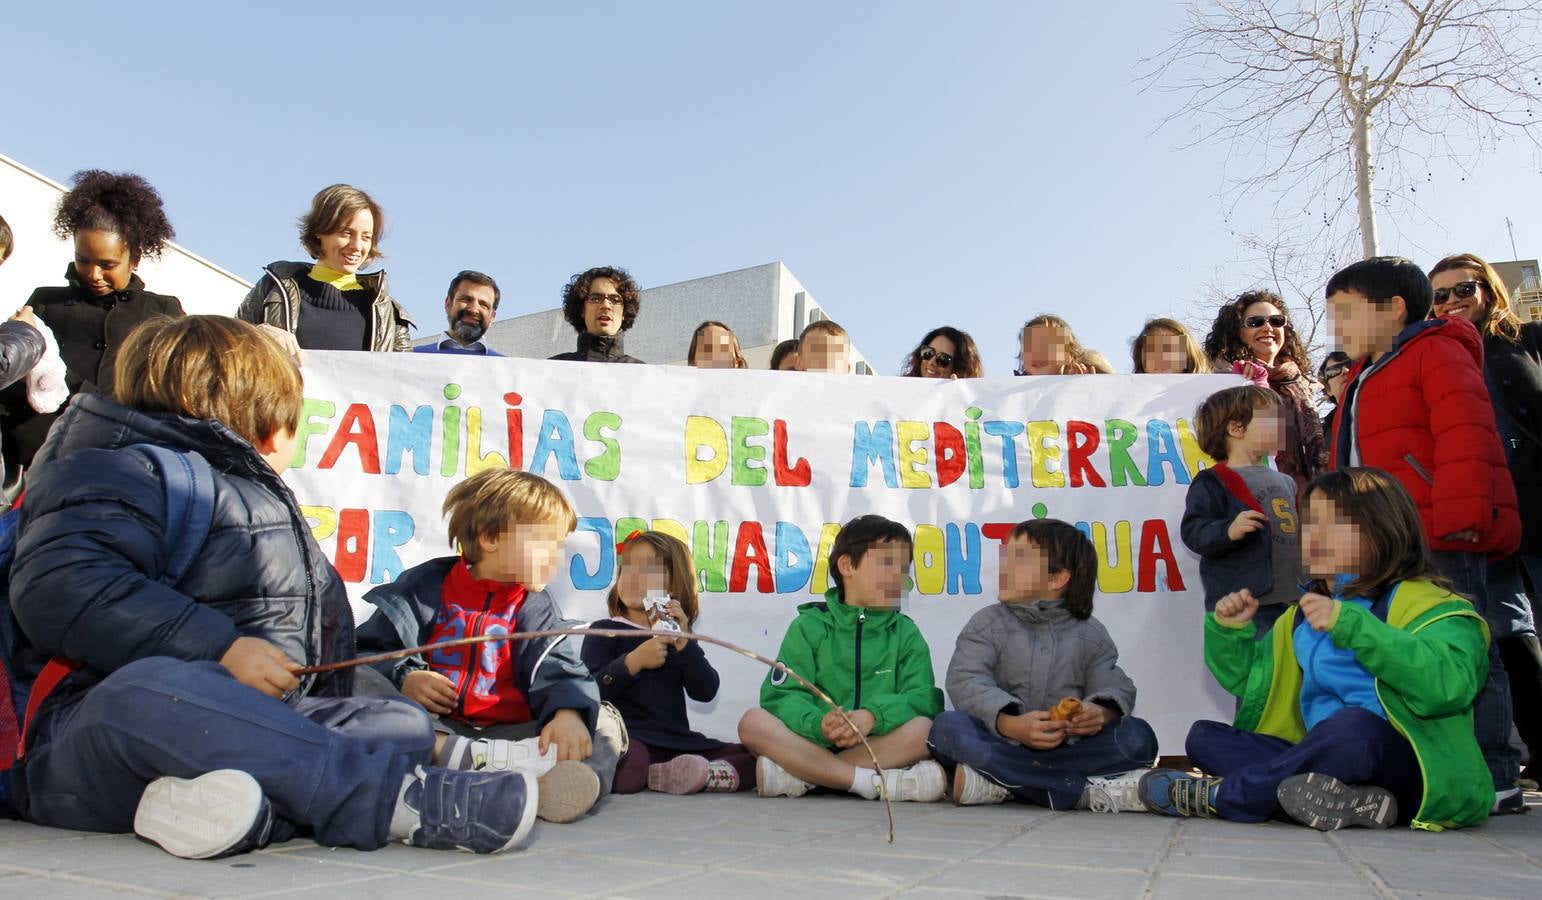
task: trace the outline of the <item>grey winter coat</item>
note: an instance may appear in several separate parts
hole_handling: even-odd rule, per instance
[[[236,317],[253,324],[268,324],[295,334],[303,302],[298,279],[307,277],[312,267],[304,262],[273,262],[264,269],[264,275],[253,287],[237,309]],[[416,326],[404,309],[388,292],[385,271],[357,275],[357,279],[373,296],[369,346],[372,352],[411,352],[412,346],[409,329]]]
[[[1104,702],[1126,715],[1132,712],[1137,694],[1134,682],[1117,666],[1118,650],[1106,629],[1096,618],[1074,619],[1061,600],[1026,603],[994,603],[974,614],[959,634],[947,673],[946,691],[956,709],[973,717],[997,734],[997,715],[1048,710],[1065,697]]]

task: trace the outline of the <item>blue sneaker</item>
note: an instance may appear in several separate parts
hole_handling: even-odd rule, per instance
[[[510,849],[523,840],[532,827],[536,815],[538,787],[535,778],[527,772],[452,770],[420,767],[406,777],[389,829],[389,838],[414,846],[435,849],[452,849],[478,853],[496,853]]]
[[[1208,776],[1196,776],[1179,770],[1159,768],[1151,770],[1141,777],[1137,789],[1140,800],[1150,812],[1179,817],[1216,818],[1215,799],[1221,779]]]

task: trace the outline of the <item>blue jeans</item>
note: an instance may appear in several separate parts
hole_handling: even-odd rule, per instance
[[[1241,822],[1260,822],[1282,816],[1276,793],[1280,784],[1291,775],[1314,773],[1328,774],[1347,784],[1380,786],[1394,793],[1402,820],[1412,819],[1422,800],[1422,775],[1411,744],[1383,718],[1362,708],[1345,708],[1322,721],[1296,745],[1280,738],[1244,731],[1218,722],[1198,721],[1190,728],[1185,749],[1192,763],[1207,773],[1222,778],[1214,806],[1220,818]]]
[[[43,718],[16,774],[23,817],[38,824],[87,831],[128,832],[146,784],[161,776],[189,778],[224,768],[243,770],[256,778],[281,821],[311,833],[320,844],[371,849],[383,846],[403,778],[414,765],[429,765],[435,738],[429,715],[405,697],[304,698],[289,706],[240,683],[220,664],[158,657],[139,660],[121,668],[73,702]]]
[[[1159,750],[1154,732],[1144,720],[1125,715],[1096,734],[1046,751],[1035,750],[996,735],[977,720],[959,711],[945,711],[934,719],[927,743],[935,759],[947,767],[965,764],[1006,788],[1019,801],[1061,810],[1074,808],[1084,793],[1088,776],[1113,774],[1151,765]]]
[[[1510,743],[1512,704],[1508,681],[1500,656],[1497,642],[1491,640],[1489,646],[1489,671],[1474,703],[1474,723],[1475,735],[1491,773],[1496,792],[1512,790],[1519,773],[1520,754]],[[1489,621],[1495,606],[1490,590],[1487,560],[1483,554],[1451,551],[1438,551],[1433,553],[1435,564],[1442,574],[1453,583],[1457,592],[1470,599],[1476,611]]]

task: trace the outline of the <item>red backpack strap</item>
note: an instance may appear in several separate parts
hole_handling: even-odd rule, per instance
[[[24,756],[28,733],[43,703],[65,678],[81,667],[79,663],[54,656],[45,666],[32,686],[25,713],[18,737],[15,759],[19,762]]]
[[[1244,479],[1234,470],[1229,467],[1223,460],[1212,466],[1212,471],[1227,491],[1246,507],[1257,512],[1263,512],[1261,505],[1248,488]]]

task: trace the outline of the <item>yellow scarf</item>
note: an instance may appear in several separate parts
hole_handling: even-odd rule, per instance
[[[365,287],[359,282],[355,274],[335,270],[317,263],[309,273],[309,277],[314,280],[331,285],[341,291],[361,290]]]

